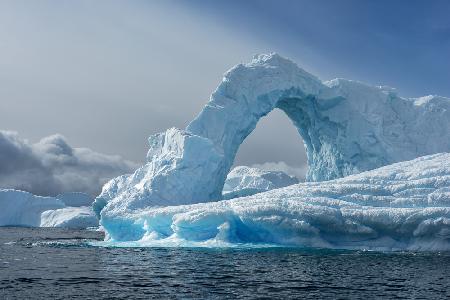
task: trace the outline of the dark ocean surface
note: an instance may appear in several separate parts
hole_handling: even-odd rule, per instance
[[[288,248],[259,248],[243,249],[211,248],[107,248],[90,246],[92,241],[104,239],[102,233],[94,231],[11,227],[0,229],[0,299],[205,299],[291,299],[372,299],[376,298],[391,299],[400,298],[411,299],[442,299],[450,297],[450,253],[426,252],[398,252],[390,253],[359,251],[346,251]]]

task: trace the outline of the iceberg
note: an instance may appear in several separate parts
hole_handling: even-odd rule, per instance
[[[59,199],[52,197],[48,197],[36,196],[28,192],[10,189],[0,189],[0,226],[16,226],[39,227],[41,222],[41,214],[45,211],[59,209],[65,207],[65,204]]]
[[[183,130],[175,128],[150,136],[147,163],[131,174],[118,177],[106,184],[93,205],[98,216],[102,209],[108,204],[108,217],[121,214],[123,209],[133,210],[156,205],[176,205],[221,200],[224,182],[232,166],[237,150],[243,141],[252,131],[260,119],[276,108],[283,110],[292,121],[304,142],[308,161],[307,181],[322,181],[343,177],[397,162],[435,153],[450,151],[450,99],[436,96],[409,99],[400,97],[392,88],[370,86],[354,81],[339,79],[324,82],[300,68],[294,63],[276,54],[255,56],[251,62],[237,65],[225,74],[223,80],[199,115]]]
[[[98,219],[90,206],[82,206],[88,201],[88,205],[93,202],[91,197],[83,193],[70,193],[53,197],[44,197],[34,195],[28,192],[10,189],[0,189],[0,222],[0,226],[48,227],[81,228],[94,227],[98,226]],[[67,206],[71,204],[78,207]]]
[[[201,246],[206,245],[271,244],[291,246],[383,250],[450,250],[450,153],[443,153],[421,157],[410,161],[402,162],[338,179],[321,182],[305,182],[247,197],[197,204],[160,207],[150,207],[140,210],[129,211],[114,219],[102,219],[103,225],[108,229],[109,243],[131,245],[148,246],[175,245]]]
[[[223,188],[222,195],[222,199],[230,199],[240,197],[247,196],[295,184],[299,182],[297,178],[289,176],[289,175],[281,171],[267,171],[252,167],[242,166],[237,166],[228,174]]]
[[[446,173],[448,169],[440,169],[444,175],[427,178],[445,184],[438,189],[428,184],[423,192],[419,182],[410,195],[386,194],[390,200],[384,203],[383,193],[387,191],[364,177],[352,177],[356,174],[424,156],[423,161],[433,163],[437,160],[445,162],[446,152],[450,152],[450,99],[438,96],[429,96],[418,98],[404,98],[399,96],[394,89],[382,86],[374,87],[355,81],[339,79],[324,82],[300,68],[295,63],[276,54],[256,55],[249,63],[237,65],[228,71],[202,111],[184,130],[175,128],[150,136],[146,163],[133,173],[114,178],[105,185],[93,205],[94,210],[112,241],[137,241],[149,236],[176,236],[189,240],[209,240],[220,226],[221,236],[229,236],[231,241],[289,243],[308,245],[334,245],[332,237],[354,239],[355,235],[343,234],[353,230],[368,240],[379,235],[392,241],[392,247],[404,248],[415,244],[416,239],[408,238],[397,243],[398,237],[391,227],[384,227],[383,222],[394,227],[409,221],[400,216],[408,216],[411,207],[391,207],[389,203],[415,205],[419,215],[428,210],[422,203],[431,189],[435,197],[445,192]],[[292,186],[238,199],[221,202],[224,184],[240,145],[255,128],[258,121],[275,109],[282,109],[291,120],[305,144],[308,162],[307,183]],[[347,207],[346,201],[354,195],[357,199],[347,205],[359,208],[350,212],[361,216],[364,220],[342,216]],[[316,242],[307,236],[303,243],[297,233],[305,233],[309,228],[313,232],[327,232],[330,236],[318,234]],[[430,222],[445,223],[445,202],[438,202],[441,220],[430,218]],[[371,209],[381,218],[366,223],[366,209]],[[398,183],[391,178],[384,178],[388,188],[394,190]],[[384,170],[380,169],[364,175],[383,178]],[[380,238],[375,242],[360,243],[365,246],[381,246]],[[365,207],[365,198],[375,201],[370,205]],[[424,174],[429,174],[426,163],[422,163]],[[415,167],[405,163],[411,173],[416,171]],[[258,217],[259,210],[272,212]],[[327,223],[323,220],[334,218],[337,223]],[[318,215],[312,224],[309,214]],[[362,234],[364,230],[373,232],[374,236]],[[359,178],[358,185],[347,182]],[[328,232],[321,224],[333,227]],[[197,211],[200,215],[191,215],[189,210]],[[445,153],[440,156],[426,156],[436,153]],[[344,226],[338,233],[335,226]],[[250,228],[248,236],[243,228]],[[249,215],[251,222],[243,221]],[[306,215],[304,220],[296,215]],[[278,237],[273,230],[280,230]],[[333,188],[339,197],[335,199]],[[262,229],[257,232],[253,225]]]
[[[45,211],[41,214],[41,218],[40,227],[58,227],[76,229],[82,229],[92,227],[98,227],[98,220],[91,206],[82,206],[78,207],[66,207],[58,209]]]

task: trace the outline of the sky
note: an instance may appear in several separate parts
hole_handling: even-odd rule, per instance
[[[340,77],[359,80],[370,84],[394,86],[402,96],[415,97],[430,94],[450,96],[450,1],[375,1],[353,0],[331,1],[247,0],[207,1],[203,0],[177,1],[101,1],[44,1],[0,0],[0,130],[16,131],[18,136],[4,133],[9,148],[12,141],[19,140],[32,150],[44,138],[58,134],[73,148],[82,147],[103,155],[121,155],[126,170],[132,162],[144,162],[148,136],[171,127],[183,128],[196,116],[221,80],[223,73],[235,64],[248,61],[257,53],[276,52],[293,60],[301,67],[324,80]],[[261,121],[239,150],[235,163],[248,165],[270,163],[289,167],[299,174],[305,170],[306,158],[301,139],[287,117],[277,110]]]

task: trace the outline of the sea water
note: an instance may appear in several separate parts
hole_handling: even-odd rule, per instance
[[[228,299],[275,298],[283,299],[296,298],[329,299],[414,298],[433,299],[450,297],[450,252],[393,252],[349,251],[272,247],[188,248],[180,248],[99,247],[103,234],[99,231],[34,228],[12,228],[0,228],[0,299],[176,299]]]

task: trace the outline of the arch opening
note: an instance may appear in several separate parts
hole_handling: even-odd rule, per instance
[[[298,133],[296,139],[303,142],[306,153],[307,165],[306,180],[313,181],[321,181],[341,177],[354,172],[342,159],[336,141],[341,125],[331,121],[327,116],[323,116],[321,112],[327,108],[319,105],[320,100],[316,96],[308,94],[306,95],[299,89],[292,88],[282,91],[277,90],[258,96],[255,102],[247,103],[244,107],[240,106],[238,113],[244,122],[230,127],[224,124],[225,132],[221,137],[219,146],[224,154],[224,161],[218,172],[218,184],[222,190],[227,176],[233,165],[240,148],[247,138],[253,133],[255,129],[270,113],[279,109],[286,115]],[[187,128],[194,129],[197,119]],[[335,99],[332,104],[340,101],[342,99]],[[202,120],[204,116],[200,115],[198,119]],[[212,197],[217,199],[221,197],[217,195]]]
[[[301,181],[305,180],[307,165],[307,160],[305,146],[302,138],[292,121],[281,109],[276,108],[267,115],[261,118],[257,124],[255,129],[246,137],[238,149],[232,168],[239,166],[245,166],[258,168],[267,171],[282,171],[290,176],[294,176]]]

